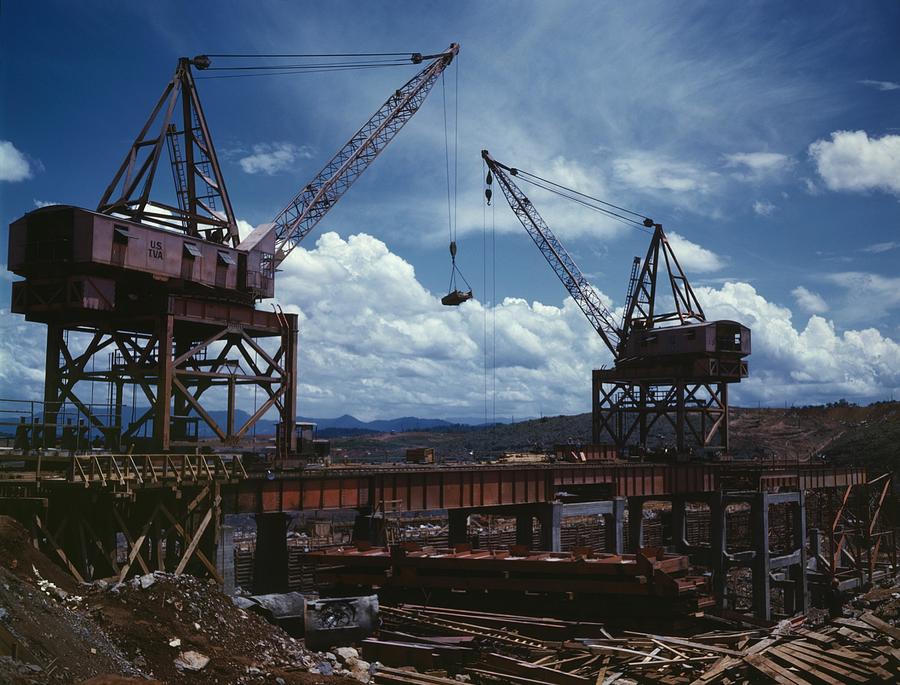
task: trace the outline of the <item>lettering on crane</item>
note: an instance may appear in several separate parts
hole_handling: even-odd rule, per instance
[[[164,254],[163,245],[161,240],[151,240],[149,243],[148,254],[149,258],[153,259],[157,259],[161,260],[164,259]]]

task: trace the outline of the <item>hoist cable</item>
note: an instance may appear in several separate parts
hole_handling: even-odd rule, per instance
[[[449,140],[449,133],[448,128],[446,94],[444,72],[442,72],[441,77],[443,108],[444,138],[445,138],[445,156],[446,176],[447,198],[448,226],[451,244],[454,240],[452,214],[451,187]]]
[[[401,61],[397,60],[375,60],[377,61],[357,62],[347,62],[284,64],[256,65],[252,66],[230,66],[208,67],[202,71],[248,71],[271,70],[306,69],[315,70],[327,67],[332,68],[351,67],[374,66],[409,66],[411,63],[405,60]]]
[[[492,231],[491,238],[492,244],[491,248],[492,260],[492,296],[491,300],[492,304],[492,359],[491,363],[492,379],[492,429],[496,428],[496,319],[497,313],[496,290],[496,213],[495,211],[496,205],[492,205]]]
[[[382,68],[388,66],[400,66],[398,65],[371,65],[367,66],[359,66],[335,68],[310,69],[281,71],[272,71],[217,75],[211,76],[196,76],[195,80],[206,80],[230,78],[241,78],[261,76],[283,75],[314,74],[332,72],[346,72]]]
[[[540,182],[525,178],[522,178],[523,181],[581,205],[591,210],[596,211],[616,220],[626,225],[650,232],[650,229],[641,222],[626,216],[617,213],[603,207],[599,207],[586,200],[566,194],[566,193],[548,186],[544,185]],[[574,190],[578,195],[584,195]]]
[[[517,175],[530,177],[551,185],[561,190],[573,193],[589,200],[594,201],[640,218],[642,221],[650,218],[645,215],[622,207],[562,185],[550,180],[529,172],[517,169]]]
[[[221,54],[205,53],[206,57],[227,58],[308,58],[355,57],[371,57],[404,56],[409,57],[418,53],[404,52],[396,52],[392,53],[329,53],[311,54],[289,53],[276,54],[256,53],[239,53]]]
[[[459,138],[458,134],[459,126],[459,61],[457,57],[455,61],[454,107],[454,206],[454,227],[453,231],[454,241],[456,241],[458,225],[458,178],[459,166],[458,143]]]
[[[483,311],[483,364],[484,386],[484,423],[488,424],[488,369],[487,328],[487,308],[485,302],[482,307]],[[487,255],[486,204],[482,202],[483,214],[483,268],[482,272],[483,276],[483,281],[482,292],[487,298]],[[482,159],[482,178],[486,177],[486,164]]]

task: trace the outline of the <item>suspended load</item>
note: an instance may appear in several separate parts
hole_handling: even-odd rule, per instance
[[[457,245],[455,241],[451,241],[450,245],[451,263],[451,273],[449,291],[447,295],[443,297],[441,301],[444,306],[457,306],[468,300],[472,299],[473,295],[472,289],[468,282],[459,270],[456,264]],[[457,283],[457,275],[464,282],[468,290],[464,291],[458,288]]]

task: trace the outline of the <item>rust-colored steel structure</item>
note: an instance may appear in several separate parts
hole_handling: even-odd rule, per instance
[[[675,601],[687,605],[693,610],[714,604],[712,598],[707,596],[708,582],[706,578],[689,575],[690,563],[687,556],[666,554],[661,550],[645,549],[636,554],[535,552],[520,550],[470,550],[466,544],[450,549],[423,548],[414,543],[406,543],[389,549],[360,546],[335,547],[311,552],[304,556],[304,562],[315,565],[317,582],[353,590],[369,588],[390,588],[433,592],[443,590],[465,591],[481,594],[486,592],[559,594],[572,593],[581,598],[599,595],[627,595],[630,599],[651,598],[658,602]]]
[[[60,437],[66,448],[99,435],[106,449],[160,452],[195,446],[201,423],[225,446],[235,446],[267,412],[277,413],[279,458],[296,451],[298,315],[257,309],[256,302],[274,296],[274,269],[328,212],[418,110],[437,80],[459,51],[453,43],[446,51],[433,55],[411,54],[411,63],[424,65],[420,72],[394,93],[270,224],[262,224],[242,241],[191,69],[208,69],[209,57],[183,58],[100,200],[96,211],[57,205],[30,212],[10,225],[8,269],[24,279],[12,285],[12,311],[47,326],[47,347],[42,417],[31,423],[41,434],[42,446],[55,447]],[[175,200],[167,203],[151,196],[162,156],[169,155]],[[239,392],[255,398],[249,419],[238,423]],[[60,417],[74,414],[82,425],[62,424]],[[95,401],[98,385],[106,403]],[[226,411],[216,418],[212,407]]]
[[[612,354],[615,366],[592,372],[593,443],[612,443],[623,451],[633,445],[644,451],[660,419],[674,435],[674,446],[680,454],[692,448],[728,450],[728,384],[741,381],[748,373],[746,358],[751,352],[749,328],[733,321],[708,321],[661,225],[643,215],[607,203],[528,172],[501,164],[484,149],[481,156],[488,168],[486,198],[490,202],[494,179],[524,228]],[[652,230],[652,237],[644,260],[635,257],[621,324],[533,205],[513,177],[585,205],[638,228]],[[672,308],[668,310],[660,304],[664,290],[671,296]]]
[[[775,491],[781,488],[804,489],[844,487],[865,482],[866,469],[851,467],[806,467],[786,468],[774,473],[764,469],[733,469],[726,465],[702,464],[654,465],[571,465],[548,464],[526,466],[430,467],[388,467],[312,469],[293,475],[284,475],[272,479],[253,475],[224,497],[225,510],[241,512],[270,512],[348,508],[375,509],[381,502],[393,502],[396,511],[420,511],[461,508],[466,509],[552,502],[563,492],[599,499],[621,496],[666,497],[679,494],[714,492],[733,483],[754,489],[765,488]]]

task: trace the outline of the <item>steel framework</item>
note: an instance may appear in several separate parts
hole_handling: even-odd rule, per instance
[[[43,424],[46,435],[58,433],[57,411],[66,402],[74,404],[93,430],[103,434],[106,445],[115,449],[127,447],[166,450],[195,443],[197,435],[188,430],[191,422],[202,421],[223,444],[236,444],[265,412],[275,408],[283,425],[292,425],[296,410],[294,390],[297,370],[297,316],[276,311],[271,313],[244,306],[169,296],[160,315],[147,314],[127,320],[117,320],[113,328],[100,321],[85,320],[74,326],[48,322]],[[241,426],[236,424],[236,396],[241,386],[262,390],[264,400]],[[224,426],[200,402],[203,395],[213,388],[224,389],[227,399]],[[102,414],[81,392],[95,383],[108,385],[109,408]],[[124,410],[130,391],[141,392],[141,412],[125,426]],[[71,343],[70,334],[86,334],[87,343],[77,350]],[[277,349],[271,350],[263,342],[267,337],[277,341]]]
[[[887,573],[896,574],[897,562],[896,529],[893,516],[891,495],[893,482],[892,475],[887,473],[862,483],[849,484],[844,488],[834,509],[834,516],[829,530],[825,531],[825,545],[817,536],[813,541],[814,555],[831,588],[838,591],[865,587],[884,577]]]
[[[676,449],[681,453],[691,444],[701,447],[728,447],[728,385],[724,382],[633,382],[609,379],[610,372],[596,369],[593,373],[593,392],[592,431],[594,443],[601,444],[611,441],[618,446],[633,444],[635,437],[639,445],[647,445],[654,429],[667,437],[674,433]]]

